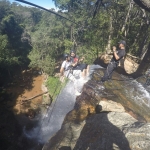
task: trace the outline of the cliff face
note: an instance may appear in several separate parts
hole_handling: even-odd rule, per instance
[[[103,85],[98,84],[97,81],[99,79],[99,75],[103,75],[103,70],[98,70],[93,73],[92,79],[84,85],[82,94],[76,98],[76,102],[73,110],[68,113],[65,118],[61,128],[48,142],[44,145],[43,150],[150,150],[150,123],[148,123],[150,119],[149,114],[145,113],[150,109],[145,104],[139,111],[139,107],[137,103],[131,99],[128,99],[129,95],[125,93],[128,89],[130,92],[130,87],[125,79],[116,73],[113,74],[113,78],[112,82],[107,82]],[[131,81],[128,82],[131,83]]]

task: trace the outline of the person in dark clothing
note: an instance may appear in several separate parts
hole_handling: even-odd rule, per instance
[[[104,82],[112,78],[112,74],[114,70],[118,67],[119,63],[119,62],[125,55],[125,50],[126,42],[123,40],[119,42],[119,51],[118,49],[117,51],[115,46],[113,46],[113,56],[104,73],[104,75],[101,79],[101,82]]]

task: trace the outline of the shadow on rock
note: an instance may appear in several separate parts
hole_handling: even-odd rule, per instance
[[[61,146],[63,147],[59,148],[59,150],[71,150],[71,147],[65,146]]]
[[[115,149],[124,150],[131,150],[129,146],[129,143],[124,134],[121,130],[114,125],[108,120],[107,113],[99,113],[101,114],[97,114],[87,119],[85,126],[84,126],[79,138],[78,139],[76,144],[74,148],[74,150],[84,150],[82,149],[89,150],[111,150]]]

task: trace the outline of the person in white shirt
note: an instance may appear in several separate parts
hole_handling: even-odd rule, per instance
[[[72,81],[75,82],[76,79],[75,78],[72,73],[72,69],[71,65],[72,63],[69,55],[67,54],[65,54],[64,57],[65,60],[63,62],[60,69],[60,76],[63,76],[64,78],[64,76],[68,78]]]
[[[82,94],[77,91],[77,89],[76,85],[77,87],[76,83],[77,85],[76,81],[77,81],[74,75],[73,76],[72,67],[72,62],[70,58],[69,54],[65,54],[64,57],[65,60],[63,62],[60,69],[60,81],[63,82],[64,81],[64,77],[66,77],[72,81],[73,81],[75,88],[76,91],[75,92],[76,95],[79,95]]]

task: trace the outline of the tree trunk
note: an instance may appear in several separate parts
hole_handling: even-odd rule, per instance
[[[70,36],[70,40],[73,41],[73,26],[71,24],[71,29]]]
[[[110,20],[109,33],[108,42],[106,47],[106,51],[108,54],[111,50],[111,42],[113,30],[112,20],[113,22],[112,18],[112,14],[110,14]]]
[[[134,0],[134,2],[140,6],[142,8],[150,12],[150,1],[148,0]]]
[[[147,52],[146,53],[138,68],[136,72],[133,74],[135,78],[136,77],[137,77],[141,75],[145,74],[146,70],[149,68],[150,64],[150,43],[149,43]]]
[[[130,0],[129,7],[125,20],[125,21],[122,27],[121,31],[123,34],[123,31],[126,38],[127,32],[125,30],[127,24],[130,17],[130,12],[133,6],[132,0],[131,2]]]

